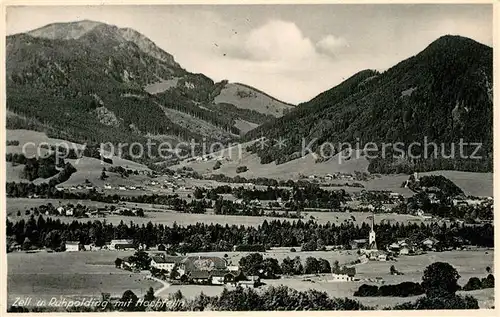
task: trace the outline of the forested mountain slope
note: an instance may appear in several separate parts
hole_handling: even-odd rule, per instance
[[[228,105],[237,109],[226,115],[224,110],[213,101],[228,82],[216,83],[205,75],[188,72],[175,61],[173,56],[158,47],[143,35],[131,29],[118,27],[98,22],[85,20],[71,23],[55,23],[30,32],[8,36],[6,50],[7,107],[12,115],[8,118],[7,127],[37,129],[46,132],[51,136],[84,143],[111,142],[145,142],[146,136],[164,140],[200,140],[205,137],[209,140],[227,142],[238,139],[242,132],[236,127],[240,119],[259,124],[269,119],[267,115],[247,109],[240,109],[237,103]],[[179,120],[178,112],[185,120]]]
[[[339,143],[349,142],[354,146],[359,141],[361,149],[366,142],[387,143],[403,142],[406,153],[410,142],[424,142],[424,136],[429,142],[444,143],[447,156],[450,152],[451,142],[458,146],[460,140],[483,143],[481,149],[476,155],[482,155],[482,159],[408,159],[378,159],[370,160],[370,171],[387,173],[420,170],[450,169],[455,170],[492,171],[493,118],[492,73],[493,67],[492,48],[461,36],[443,36],[432,43],[423,51],[382,73],[370,70],[360,72],[339,85],[298,106],[285,116],[266,123],[251,131],[244,137],[247,141],[264,135],[271,141],[269,146],[262,148],[255,146],[249,149],[259,155],[263,164],[275,161],[280,163],[297,158],[302,148],[302,138],[308,143],[312,140],[317,139],[312,148],[319,153],[319,146],[325,142]],[[286,147],[272,146],[273,139],[286,139]],[[475,149],[474,145],[463,150],[470,156]],[[418,147],[413,147],[412,154],[419,154]],[[419,151],[423,155],[423,145]],[[338,153],[338,146],[333,152]]]

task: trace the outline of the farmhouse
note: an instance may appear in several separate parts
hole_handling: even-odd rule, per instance
[[[184,275],[195,283],[216,284],[225,283],[234,280],[234,275],[228,271],[225,259],[217,257],[212,257],[192,256],[190,257],[186,257],[180,261],[178,266],[181,277]]]
[[[353,281],[356,273],[356,269],[353,267],[349,267],[343,266],[342,268],[338,267],[333,267],[332,272],[333,281]]]
[[[367,241],[369,240],[365,239],[355,239],[350,242],[350,244],[352,249],[361,249],[366,248],[368,244]]]
[[[77,241],[66,241],[65,244],[65,248],[67,252],[72,252],[79,251],[79,242]]]
[[[169,272],[175,267],[175,265],[180,263],[183,259],[183,257],[173,256],[166,256],[162,254],[161,255],[157,255],[153,256],[151,261],[150,266],[155,268],[159,270],[165,270]]]
[[[136,264],[136,263],[130,260],[130,257],[124,257],[122,260],[121,264],[121,268],[124,269],[131,269],[135,268]]]
[[[132,250],[134,249],[133,240],[125,239],[119,239],[117,240],[112,240],[109,245],[109,249],[112,250]]]
[[[427,250],[431,250],[434,249],[439,242],[440,241],[432,237],[428,238],[427,238],[422,241],[421,242],[422,247]]]

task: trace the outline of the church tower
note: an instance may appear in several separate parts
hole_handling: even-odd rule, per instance
[[[374,214],[372,214],[371,231],[370,229],[369,238],[369,249],[376,250],[377,250],[376,239],[376,235],[374,229]]]

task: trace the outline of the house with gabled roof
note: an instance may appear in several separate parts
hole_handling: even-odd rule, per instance
[[[169,272],[171,272],[174,267],[180,263],[181,263],[184,258],[185,257],[175,256],[167,256],[163,254],[158,254],[151,257],[152,259],[150,265],[150,266],[155,268],[159,270],[165,270]]]

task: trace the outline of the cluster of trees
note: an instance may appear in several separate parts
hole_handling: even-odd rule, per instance
[[[354,296],[365,297],[377,297],[381,296],[402,297],[416,296],[426,293],[428,299],[421,302],[426,303],[433,298],[445,299],[450,297],[453,302],[457,301],[464,302],[460,298],[454,297],[454,293],[458,290],[468,291],[487,288],[494,288],[494,276],[490,274],[482,280],[476,277],[471,277],[465,286],[461,287],[457,283],[459,276],[455,269],[447,263],[437,262],[425,269],[422,283],[408,282],[404,282],[393,285],[384,285],[380,286],[363,284],[359,288],[354,294]],[[443,276],[437,276],[439,273],[438,269],[442,270]]]
[[[44,179],[49,178],[57,174],[59,172],[56,168],[56,160],[55,155],[50,155],[50,156],[26,159],[25,165],[22,172],[22,177],[30,181],[32,181],[38,178],[42,178]]]
[[[338,225],[329,223],[319,224],[312,221],[304,222],[300,220],[291,222],[284,220],[263,221],[262,225],[254,227],[246,226],[211,224],[203,224],[199,223],[185,226],[154,224],[150,222],[140,225],[132,223],[128,226],[122,222],[116,225],[101,222],[97,220],[86,222],[79,222],[75,221],[70,224],[61,223],[59,219],[53,220],[49,218],[45,221],[41,215],[38,221],[33,218],[30,222],[35,228],[28,230],[23,219],[13,222],[7,219],[7,235],[12,237],[19,243],[23,243],[27,236],[33,243],[42,246],[44,241],[37,238],[51,231],[56,231],[72,240],[80,241],[85,244],[94,243],[98,246],[102,246],[104,242],[114,239],[133,239],[138,243],[144,244],[149,247],[164,243],[172,244],[177,252],[230,251],[234,245],[259,244],[269,247],[295,247],[304,243],[322,240],[323,245],[344,245],[347,249],[352,240],[368,236],[370,229],[369,224],[356,225],[352,223],[345,223]],[[375,225],[377,243],[381,249],[402,237],[407,237],[412,241],[418,242],[428,237],[433,237],[439,240],[443,246],[460,246],[466,243],[486,247],[493,247],[494,235],[493,225],[489,224],[470,226],[427,224],[390,224],[386,223]],[[36,237],[31,236],[33,229],[38,233]],[[35,225],[39,222],[41,226]]]
[[[53,198],[63,198],[66,196],[70,199],[71,194],[68,195],[64,192],[58,191],[55,187],[56,185],[67,181],[70,177],[76,170],[68,161],[59,172],[58,170],[57,175],[51,178],[48,183],[42,183],[38,185],[32,183],[18,182],[20,183],[12,182],[6,182],[6,193],[8,197],[29,197],[35,195],[42,197]]]
[[[236,197],[248,201],[256,199],[261,200],[276,200],[279,198],[286,202],[284,206],[293,210],[302,210],[305,208],[318,208],[339,209],[342,202],[345,202],[350,195],[343,190],[335,191],[322,190],[318,185],[310,184],[302,187],[295,186],[290,191],[290,189],[268,186],[265,190],[255,189],[256,188],[250,189],[242,187],[234,188],[231,193]]]
[[[427,172],[439,170],[452,170],[476,172],[490,172],[492,169],[492,159],[486,156],[479,159],[462,159],[457,157],[453,158],[447,158],[439,157],[440,150],[438,148],[438,157],[434,157],[431,159],[421,159],[413,160],[398,158],[387,157],[383,158],[381,154],[378,158],[369,160],[368,172],[372,173],[387,174],[398,174],[402,173],[407,174],[412,174],[414,171]],[[445,148],[447,155],[451,149]],[[457,154],[460,149],[456,149]],[[435,156],[431,152],[430,156]]]
[[[358,290],[354,292],[354,296],[363,297],[377,297],[381,296],[400,297],[404,297],[415,296],[419,295],[424,294],[424,290],[420,284],[421,283],[409,282],[410,281],[392,285],[384,285],[380,286],[364,284],[360,286]]]
[[[242,199],[248,201],[256,199],[261,200],[276,200],[279,198],[286,201],[290,198],[291,194],[290,190],[285,188],[281,188],[268,186],[265,190],[256,189],[255,187],[252,189],[241,187],[234,188],[232,191],[233,196],[237,198]]]
[[[14,164],[12,165],[26,164],[27,160],[27,159],[23,153],[7,153],[6,156],[6,162],[10,162]]]
[[[464,195],[463,190],[450,180],[442,175],[433,175],[423,176],[416,180],[413,175],[410,175],[408,183],[408,187],[414,191],[419,191],[424,188],[437,187],[444,197],[452,197],[460,195]]]
[[[270,178],[261,177],[255,178],[248,178],[242,177],[238,175],[234,177],[230,177],[223,174],[213,174],[209,176],[208,175],[208,179],[215,180],[219,182],[232,183],[251,183],[256,185],[269,186],[276,187],[274,186],[285,187],[292,187],[296,186],[300,187],[305,184],[309,184],[309,182],[304,180],[299,180],[295,181],[291,180],[278,180]]]
[[[393,308],[398,310],[407,309],[479,309],[478,301],[473,296],[460,296],[455,293],[461,288],[458,284],[458,280],[460,276],[456,269],[448,263],[440,262],[435,262],[427,267],[424,271],[421,284],[420,284],[425,293],[424,297],[420,298],[414,302],[409,302],[397,305]]]
[[[468,291],[480,289],[495,288],[494,284],[495,280],[493,275],[491,273],[485,278],[480,279],[477,277],[471,277],[466,284],[461,288],[465,291]]]
[[[19,145],[19,141],[17,140],[7,140],[6,143],[7,146],[17,146]]]
[[[221,199],[215,200],[214,209],[214,213],[218,215],[233,215],[256,216],[264,216],[264,210],[255,206],[249,206],[245,204],[239,204],[232,201]]]
[[[244,311],[275,311],[320,310],[324,311],[331,310],[368,310],[373,308],[362,305],[358,301],[346,298],[330,298],[327,293],[314,290],[300,291],[284,286],[275,287],[271,286],[262,291],[237,286],[234,290],[224,289],[219,296],[207,296],[203,292],[193,299],[186,299],[180,291],[168,296],[166,300],[158,302],[153,289],[149,289],[144,296],[144,301],[139,301],[139,297],[130,290],[125,291],[120,299],[115,303],[108,301],[106,306],[86,307],[78,307],[66,310],[73,312],[79,311],[92,312],[127,311]],[[45,312],[54,311],[56,307],[35,307],[31,309],[20,306],[16,307],[10,306],[7,312]]]
[[[211,200],[216,200],[220,198],[219,194],[230,194],[233,190],[231,186],[225,185],[221,185],[223,186],[216,186],[218,187],[208,189],[204,187],[196,187],[194,190],[193,194],[194,198],[198,199],[207,198]]]
[[[361,304],[357,301],[345,298],[332,298],[328,296],[326,292],[321,292],[316,290],[300,291],[284,286],[275,287],[271,286],[260,292],[253,289],[245,289],[238,287],[234,290],[230,290],[224,289],[219,296],[210,297],[203,294],[195,298],[193,302],[188,305],[188,310],[202,311],[207,309],[218,311],[283,311],[306,310],[365,310],[369,308]]]

